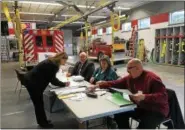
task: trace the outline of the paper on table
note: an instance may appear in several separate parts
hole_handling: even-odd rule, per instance
[[[59,89],[55,90],[55,93],[58,95],[64,95],[76,93],[83,92],[87,91],[86,90],[86,88],[84,87],[82,88],[77,88],[71,89],[73,88],[63,89]]]
[[[127,89],[123,89],[111,88],[112,89],[118,92],[125,93],[129,95],[133,95],[133,93],[132,93]]]
[[[69,99],[75,101],[79,101],[83,100],[86,96],[86,94],[84,93],[80,93],[76,94],[76,96]]]

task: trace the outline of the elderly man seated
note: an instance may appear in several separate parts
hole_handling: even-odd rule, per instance
[[[164,85],[161,80],[157,75],[152,72],[143,69],[142,62],[138,59],[133,59],[128,62],[127,69],[129,75],[120,79],[112,81],[100,81],[95,85],[90,86],[90,91],[92,91],[96,89],[97,88],[104,88],[113,87],[122,89],[126,89],[130,90],[133,94],[134,95],[130,95],[130,99],[135,103],[137,104],[137,108],[133,111],[117,114],[115,115],[115,119],[120,129],[128,129],[129,127],[129,119],[130,117],[134,117],[140,119],[140,122],[138,128],[142,129],[146,128],[147,129],[155,129],[160,122],[167,116],[169,112],[168,99],[167,93]]]
[[[80,59],[81,60],[77,62],[72,70],[72,72],[67,74],[67,76],[79,75],[83,76],[86,81],[89,81],[91,77],[92,76],[95,69],[94,63],[90,62],[87,58],[87,54],[85,52],[81,52],[79,55]]]

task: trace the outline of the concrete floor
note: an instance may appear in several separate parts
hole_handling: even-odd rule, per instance
[[[1,89],[1,128],[37,128],[37,124],[35,119],[34,110],[31,102],[28,95],[27,91],[23,88],[20,99],[18,101],[18,92],[14,93],[15,86],[17,81],[16,76],[14,70],[16,68],[18,68],[18,63],[12,62],[10,63],[2,63],[1,66],[1,82],[2,80]],[[180,105],[183,114],[184,116],[184,68],[165,66],[151,64],[148,64],[144,65],[147,70],[151,70],[153,71],[161,77],[163,81],[167,88],[171,88],[172,89],[176,92]],[[69,111],[65,109],[64,111],[58,113],[54,113],[50,115],[50,118],[55,126],[55,128],[61,128],[65,129],[70,128],[78,128],[78,124],[74,117],[73,116]],[[125,75],[127,74],[126,70],[125,65],[121,64],[114,66],[118,68],[117,73],[120,75]],[[98,66],[97,62],[95,66]]]

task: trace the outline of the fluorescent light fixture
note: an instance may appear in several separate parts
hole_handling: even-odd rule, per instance
[[[51,3],[47,2],[43,2],[31,1],[18,1],[18,3],[29,4],[34,4],[47,5],[60,6],[64,6],[62,4],[51,2],[53,3],[49,2]],[[9,2],[15,2],[13,1],[6,1]]]
[[[94,18],[106,18],[106,16],[89,16],[87,17]],[[67,17],[71,17],[76,15],[62,15],[60,16]]]
[[[49,2],[43,2],[29,1],[18,1],[18,3],[22,3],[25,4],[23,3],[28,4],[34,4],[47,5],[60,6],[64,6],[62,4],[51,2],[47,3]],[[77,7],[82,8],[97,8],[95,6],[91,6],[81,5],[77,5]],[[9,2],[15,2],[13,1],[6,1]]]
[[[91,6],[81,5],[77,5],[77,7],[82,8],[97,8],[95,6]]]
[[[42,13],[30,12],[20,12],[18,13],[23,14],[36,15],[46,15],[53,16],[55,14],[46,13]],[[9,13],[13,13],[15,12],[11,12]]]
[[[115,7],[114,9],[119,10],[130,10],[130,8],[129,8],[118,6],[119,7]]]
[[[70,24],[83,24],[85,23],[81,21],[77,21],[72,23]],[[51,22],[58,23],[65,22],[63,21],[53,21]]]
[[[49,21],[41,20],[20,20],[23,22],[47,22]]]

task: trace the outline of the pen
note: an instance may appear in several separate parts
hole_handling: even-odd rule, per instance
[[[102,96],[106,94],[107,93],[104,93],[99,96]]]

